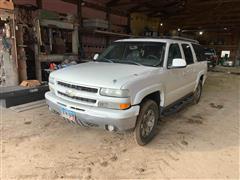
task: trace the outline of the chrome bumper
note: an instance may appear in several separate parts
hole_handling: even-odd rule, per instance
[[[61,113],[61,108],[64,108],[68,110],[72,111],[76,113],[76,120],[75,124],[88,127],[97,127],[105,129],[110,125],[114,127],[116,131],[123,131],[133,129],[135,126],[137,117],[139,113],[140,107],[141,106],[134,106],[129,109],[125,110],[115,110],[96,107],[93,107],[81,105],[61,99],[53,93],[48,91],[45,95],[46,101],[51,111],[56,113],[59,114]]]

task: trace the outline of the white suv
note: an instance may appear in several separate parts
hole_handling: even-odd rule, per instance
[[[72,123],[88,127],[98,127],[103,128],[109,131],[117,131],[134,130],[135,138],[139,145],[144,145],[150,141],[155,135],[157,124],[161,114],[170,108],[175,106],[178,101],[188,97],[193,97],[193,102],[198,103],[201,95],[202,87],[207,76],[207,63],[204,58],[204,51],[197,41],[179,38],[149,39],[129,39],[119,40],[115,42],[100,55],[95,55],[94,62],[90,62],[69,67],[64,69],[58,70],[50,74],[49,81],[50,92],[47,92],[45,96],[50,110],[60,115]]]

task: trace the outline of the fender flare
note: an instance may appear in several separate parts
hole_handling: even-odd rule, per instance
[[[151,94],[158,91],[160,94],[160,106],[163,106],[164,105],[165,93],[164,95],[165,89],[161,84],[155,84],[151,86],[149,86],[139,91],[135,96],[133,102],[135,104],[140,104],[144,98],[150,94]]]
[[[196,84],[194,89],[195,91],[197,87],[199,82],[200,82],[200,79],[202,75],[204,78],[202,84],[202,86],[205,82],[206,78],[206,74],[204,70],[199,72],[196,80]]]

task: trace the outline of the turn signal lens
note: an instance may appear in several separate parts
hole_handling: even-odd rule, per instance
[[[108,102],[99,102],[98,105],[99,107],[104,108],[114,109],[119,110],[123,110],[127,109],[131,106],[130,103],[122,103]]]
[[[126,109],[130,107],[130,104],[120,104],[120,106],[119,106],[121,110],[122,110]]]

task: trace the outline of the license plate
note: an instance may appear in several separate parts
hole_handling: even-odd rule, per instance
[[[61,108],[61,115],[62,117],[74,122],[76,121],[76,113],[72,111],[68,110],[64,108]]]

